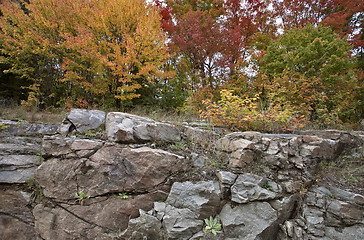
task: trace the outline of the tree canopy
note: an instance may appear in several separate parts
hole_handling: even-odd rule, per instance
[[[156,0],[152,1],[138,0],[2,0],[0,4],[0,82],[2,98],[12,98],[30,108],[65,107],[85,107],[120,108],[141,105],[157,105],[161,107],[181,111],[203,111],[207,117],[219,113],[209,114],[208,109],[230,109],[223,114],[231,112],[233,102],[245,111],[233,110],[242,113],[230,119],[245,119],[242,124],[248,123],[251,119],[239,115],[246,114],[255,115],[256,119],[270,116],[274,119],[298,119],[297,114],[302,115],[308,120],[326,124],[346,122],[357,123],[364,118],[363,48],[364,40],[363,30],[364,4],[359,0],[294,0],[290,1],[272,0]]]
[[[261,74],[266,74],[265,85],[270,91],[274,91],[282,103],[287,102],[296,107],[298,111],[310,112],[310,119],[313,120],[320,117],[328,117],[327,114],[336,115],[342,117],[351,115],[355,110],[352,104],[352,98],[357,86],[357,80],[354,75],[353,70],[353,60],[348,57],[350,54],[350,46],[347,41],[342,39],[329,28],[318,26],[308,25],[301,29],[296,28],[285,32],[279,39],[272,41],[267,50],[266,54],[260,63]]]
[[[30,13],[25,13],[17,3],[6,1],[2,3],[1,33],[0,38],[2,58],[2,62],[11,66],[7,71],[17,74],[32,81],[30,87],[30,103],[53,105],[68,99],[82,98],[95,105],[102,104],[104,100],[120,102],[140,97],[139,89],[155,83],[160,78],[165,77],[166,73],[160,68],[168,59],[166,36],[160,26],[160,17],[156,8],[145,4],[143,0],[130,1],[122,0],[105,1],[35,0],[25,5]]]

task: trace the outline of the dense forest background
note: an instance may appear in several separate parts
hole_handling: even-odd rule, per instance
[[[157,107],[169,110],[197,114],[212,121],[216,125],[226,125],[233,129],[265,130],[270,131],[301,127],[309,122],[325,127],[340,124],[360,125],[364,117],[364,37],[363,33],[364,5],[362,0],[196,0],[153,0],[0,0],[0,98],[5,101],[19,103],[27,109],[47,109],[51,108],[68,109],[72,107],[111,109],[121,110],[138,106]]]

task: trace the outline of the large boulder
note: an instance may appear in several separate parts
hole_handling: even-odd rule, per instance
[[[45,196],[60,201],[73,199],[76,192],[83,191],[87,194],[94,196],[104,195],[110,193],[130,191],[131,192],[145,192],[162,184],[172,173],[186,170],[190,165],[190,160],[186,158],[161,150],[144,147],[134,149],[122,147],[116,144],[106,143],[91,156],[83,157],[66,158],[61,155],[47,159],[37,170],[35,176],[37,182],[42,186]],[[78,146],[75,141],[69,146]],[[91,148],[99,145],[90,143]],[[64,151],[65,156],[69,156],[68,151]],[[52,152],[45,155],[54,156]],[[65,139],[66,143],[69,140]]]
[[[109,140],[118,142],[122,143],[145,142],[172,142],[179,141],[181,138],[179,129],[175,126],[167,123],[156,122],[151,119],[130,114],[117,112],[112,112],[107,114],[106,123],[106,127],[107,135]]]
[[[62,134],[67,134],[73,131],[80,132],[87,132],[87,131],[92,129],[96,129],[106,122],[105,121],[106,113],[102,111],[98,110],[75,109],[71,109],[70,113],[66,116],[61,125],[59,128],[59,132]]]
[[[42,239],[50,240],[73,239],[98,239],[103,240],[112,239],[112,232],[97,225],[89,222],[81,217],[69,212],[61,207],[57,207],[53,208],[40,204],[34,207],[33,212],[36,220],[35,223],[35,229]]]

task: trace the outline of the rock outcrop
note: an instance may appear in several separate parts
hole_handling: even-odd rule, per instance
[[[148,118],[138,116],[124,113],[115,112],[107,113],[106,124],[106,129],[108,140],[123,143],[148,142],[172,142],[179,141],[181,138],[179,129],[177,127],[167,123],[156,122]]]
[[[105,112],[97,110],[74,109],[72,109],[65,119],[63,121],[61,125],[58,130],[60,133],[66,135],[72,132],[86,132],[89,130],[96,129],[102,125],[103,124],[105,124],[105,119],[106,115]]]
[[[237,132],[221,136],[221,132],[188,126],[178,126],[124,113],[109,113],[93,110],[73,109],[61,125],[19,124],[9,121],[3,121],[0,142],[0,239],[156,239],[187,239],[191,240],[210,239],[262,240],[271,239],[284,240],[307,239],[361,239],[364,235],[364,195],[338,188],[324,182],[316,181],[321,165],[332,162],[344,154],[358,157],[363,149],[363,135],[337,131],[310,131],[294,134],[265,134],[254,132]],[[206,231],[206,224],[210,224],[210,230]],[[227,163],[218,165],[218,160]],[[100,132],[106,136],[99,137]]]

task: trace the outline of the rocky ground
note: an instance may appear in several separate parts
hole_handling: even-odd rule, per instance
[[[21,239],[248,239],[360,239],[364,236],[363,157],[363,132],[350,133],[339,131],[305,131],[292,134],[264,134],[255,132],[227,133],[220,129],[184,124],[179,126],[125,113],[108,113],[75,109],[59,124],[31,124],[22,122],[0,121],[0,239]]]

